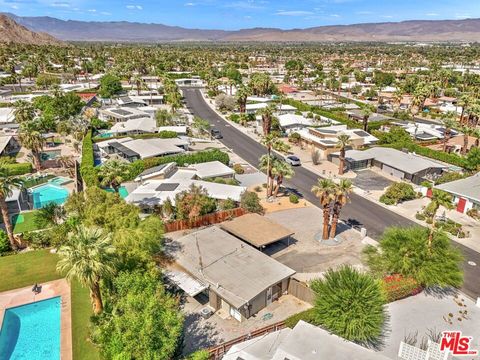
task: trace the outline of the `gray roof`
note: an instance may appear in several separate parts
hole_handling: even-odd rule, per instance
[[[347,161],[358,161],[374,159],[386,165],[409,174],[414,174],[421,171],[432,168],[447,168],[448,166],[442,164],[417,155],[412,153],[407,153],[391,148],[375,147],[364,151],[354,150],[350,150],[346,151],[346,157]]]
[[[140,155],[136,152],[130,149],[118,142],[110,142],[109,145],[118,151],[122,153],[126,156],[131,157],[135,156],[139,156]]]
[[[218,294],[236,309],[240,308],[271,286],[293,275],[295,271],[271,258],[217,227],[213,226],[187,235],[177,240],[180,249],[174,253],[177,264],[197,279],[210,285],[210,289]]]
[[[168,164],[163,164],[156,166],[155,166],[144,171],[139,175],[139,177],[146,176],[154,173],[159,172],[163,169],[168,165],[171,163],[166,163]]]
[[[475,174],[475,175],[462,179],[442,184],[434,187],[435,188],[446,191],[455,195],[467,198],[473,200],[478,203],[480,202],[480,173]]]

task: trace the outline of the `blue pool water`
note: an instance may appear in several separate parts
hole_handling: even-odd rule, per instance
[[[50,183],[59,186],[72,181],[71,179],[62,177],[55,177],[48,182]]]
[[[126,198],[128,195],[129,194],[127,189],[123,186],[122,185],[119,189],[119,194],[122,199]],[[112,188],[108,188],[104,190],[108,192],[114,192],[116,191]]]
[[[48,183],[43,185],[30,189],[33,201],[33,205],[34,209],[39,209],[52,202],[61,205],[65,202],[69,195],[68,190],[60,186],[56,185],[52,183]]]
[[[55,297],[50,299],[45,300],[12,308],[8,308],[5,313],[0,333],[0,355],[2,360],[60,360],[61,314],[61,297]]]

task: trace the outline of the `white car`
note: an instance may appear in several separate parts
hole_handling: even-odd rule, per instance
[[[285,157],[285,161],[289,164],[293,166],[299,166],[301,165],[301,161],[297,156],[293,155],[289,155]]]

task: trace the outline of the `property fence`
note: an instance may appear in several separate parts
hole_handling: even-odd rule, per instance
[[[302,283],[295,279],[291,278],[289,282],[288,291],[288,293],[296,297],[301,300],[309,303],[313,305],[315,300],[315,294],[313,290]]]
[[[239,343],[274,332],[285,328],[285,322],[281,321],[273,324],[253,331],[247,334],[229,341],[217,346],[213,347],[208,350],[210,354],[210,360],[217,360],[222,358],[228,351],[231,347]]]
[[[247,213],[246,209],[240,208],[236,208],[231,210],[226,210],[213,213],[184,220],[179,220],[165,223],[165,232],[170,232],[191,229],[218,223],[237,217],[241,216]]]

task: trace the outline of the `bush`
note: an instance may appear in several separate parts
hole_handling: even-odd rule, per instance
[[[12,164],[4,164],[2,165],[7,171],[10,176],[13,176],[24,175],[32,172],[32,164],[30,163],[16,163]]]
[[[422,288],[415,279],[407,277],[403,277],[402,275],[396,274],[387,276],[382,279],[382,287],[386,295],[387,302],[391,302],[415,295],[422,291]]]
[[[294,194],[290,194],[289,197],[289,201],[294,204],[295,204],[299,203],[299,198],[298,196]]]
[[[7,235],[5,231],[1,230],[0,231],[0,256],[10,251],[11,250],[9,240]]]
[[[311,285],[316,294],[314,310],[314,316],[316,323],[331,332],[348,340],[366,344],[376,342],[381,336],[385,319],[385,312],[384,305],[386,300],[380,282],[368,274],[359,272],[350,266],[343,266],[337,270],[328,269],[323,279],[314,280]]]
[[[35,249],[46,248],[50,246],[51,244],[50,237],[48,233],[49,232],[38,232],[30,231],[32,232],[28,232],[23,235],[23,240],[27,243],[29,247],[31,247]]]
[[[158,133],[158,137],[161,138],[165,139],[168,138],[177,138],[178,136],[178,134],[174,131],[170,131],[164,130],[166,131],[161,131]]]
[[[241,196],[241,200],[240,205],[241,207],[249,212],[263,214],[264,210],[260,203],[260,200],[257,194],[253,192],[245,191]]]
[[[82,159],[80,168],[80,172],[83,179],[87,187],[94,186],[98,185],[99,181],[98,182],[97,170],[95,169],[94,162],[93,144],[92,137],[92,131],[90,128],[83,140],[82,151]]]
[[[312,309],[309,309],[293,315],[289,317],[285,320],[285,326],[289,328],[294,328],[299,321],[302,320],[308,323],[316,325],[315,318],[315,312],[314,308],[310,308]]]
[[[229,120],[233,122],[238,123],[240,122],[240,116],[238,114],[234,113],[232,113],[228,118]]]
[[[453,172],[446,172],[435,181],[435,184],[438,185],[461,179],[462,179],[466,176],[459,172],[455,172],[451,171]]]
[[[300,134],[296,132],[291,132],[288,137],[288,141],[294,144],[298,144],[301,140],[301,136]]]
[[[209,350],[199,350],[189,355],[186,359],[187,360],[209,360],[211,357],[209,352],[207,351]]]
[[[417,212],[415,216],[416,219],[419,220],[424,221],[426,218],[425,214],[418,212]]]
[[[244,174],[245,171],[242,165],[240,164],[234,164],[233,168],[236,174]]]
[[[237,208],[237,203],[232,199],[227,199],[225,200],[221,200],[218,202],[218,206],[220,210],[231,210]]]
[[[380,201],[388,205],[398,204],[398,203],[403,201],[412,200],[416,198],[416,194],[411,184],[401,182],[397,182],[390,185],[387,189],[385,193],[380,197]]]
[[[158,165],[174,162],[179,166],[185,166],[185,164],[194,164],[215,161],[219,161],[228,166],[230,160],[228,154],[216,149],[210,150],[188,154],[172,155],[170,156],[158,157],[134,161],[131,165],[131,170],[128,177],[124,181],[128,181],[132,180],[145,170]]]
[[[254,191],[257,192],[261,192],[262,191],[262,187],[260,186],[255,186]]]
[[[479,209],[473,208],[470,209],[465,213],[469,216],[473,218],[478,220],[480,218],[480,214],[478,210]]]

